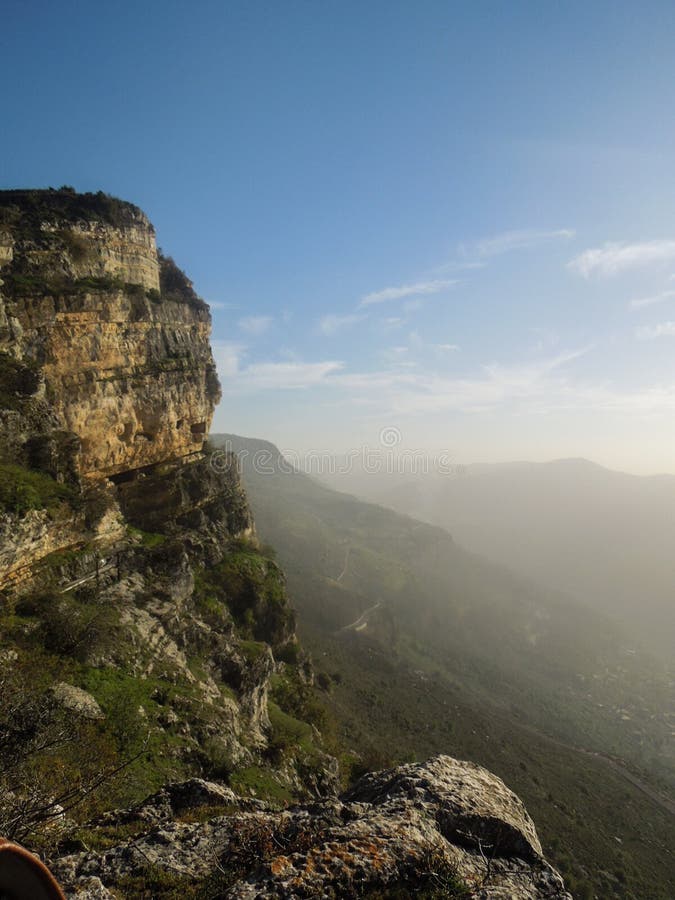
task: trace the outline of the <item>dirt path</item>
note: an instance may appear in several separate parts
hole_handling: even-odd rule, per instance
[[[381,601],[378,601],[375,605],[366,610],[352,623],[343,627],[340,631],[344,632],[349,630],[358,631],[362,630],[367,624],[368,616],[382,606]]]
[[[340,582],[345,575],[346,575],[348,571],[351,548],[349,545],[346,549],[345,558],[342,570],[335,581]]]

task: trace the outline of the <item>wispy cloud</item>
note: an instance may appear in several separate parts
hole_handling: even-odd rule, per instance
[[[223,391],[230,394],[243,394],[253,392],[272,390],[301,390],[319,386],[331,376],[343,369],[344,365],[341,361],[306,362],[291,360],[253,363],[246,366],[242,365],[242,357],[246,349],[240,345],[215,342],[213,348],[219,374],[221,376]]]
[[[675,383],[654,384],[627,390],[604,383],[585,382],[575,377],[569,365],[592,349],[588,347],[520,363],[505,365],[494,362],[465,377],[447,377],[416,366],[408,358],[408,349],[402,346],[389,348],[384,358],[390,364],[376,371],[347,372],[342,362],[333,360],[310,363],[300,361],[262,362],[242,367],[240,357],[244,349],[238,345],[221,343],[214,346],[225,393],[243,395],[253,392],[288,390],[306,390],[337,391],[352,404],[377,411],[378,416],[428,416],[455,413],[472,414],[505,410],[515,413],[543,414],[565,411],[610,412],[625,415],[675,415]],[[668,322],[651,329],[647,337],[675,334],[675,322]]]
[[[237,309],[240,307],[236,304],[228,301],[209,300],[208,304],[211,309],[224,310],[228,310]]]
[[[674,297],[675,297],[675,290],[668,290],[657,294],[641,298],[631,300],[629,304],[630,308],[634,309],[638,309],[662,303]]]
[[[484,366],[477,375],[461,378],[451,378],[421,370],[384,371],[363,373],[340,373],[329,380],[330,384],[358,392],[357,399],[366,399],[373,405],[393,415],[421,415],[448,412],[482,412],[502,408],[514,408],[542,412],[574,404],[578,387],[570,382],[568,376],[559,371],[591,349],[587,347],[526,363],[506,366],[496,363]],[[586,405],[592,402],[605,403],[605,394],[581,390],[582,404]]]
[[[586,278],[596,275],[602,277],[613,276],[625,271],[652,265],[670,262],[675,259],[675,240],[656,240],[648,242],[628,243],[607,242],[601,247],[588,249],[570,261],[569,267]]]
[[[558,240],[568,240],[574,238],[577,233],[572,229],[544,230],[530,229],[508,231],[470,243],[460,245],[459,251],[464,256],[474,256],[482,259],[491,257],[515,250],[527,249]]]
[[[239,328],[246,333],[254,336],[258,336],[266,332],[270,327],[273,321],[273,317],[264,315],[257,315],[241,318],[238,322]]]
[[[640,340],[650,340],[666,336],[675,336],[675,321],[668,321],[650,326],[642,326],[636,329],[636,337]]]
[[[327,336],[331,336],[362,321],[366,316],[354,313],[345,315],[327,314],[320,319],[318,325],[318,329],[320,333]]]
[[[438,279],[386,288],[364,295],[360,302],[360,306],[367,306],[404,298],[436,294],[447,290],[459,282],[454,279]]]
[[[218,372],[222,379],[235,377],[239,371],[241,358],[246,349],[244,345],[230,342],[214,340],[211,343],[212,349]]]

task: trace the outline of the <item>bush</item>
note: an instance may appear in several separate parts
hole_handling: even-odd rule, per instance
[[[117,617],[113,608],[72,594],[42,597],[36,611],[41,620],[41,629],[45,648],[51,652],[83,662],[104,652],[111,644],[114,639],[114,628]]]
[[[80,807],[83,815],[98,812],[98,802],[94,797],[94,790],[112,777],[118,764],[117,756],[110,749],[97,724],[82,720],[55,704],[49,692],[49,679],[41,660],[30,656],[13,663],[0,663],[0,833],[5,837],[35,846],[37,833],[44,837],[56,831],[47,827],[62,819],[64,811],[71,815],[74,807]]]

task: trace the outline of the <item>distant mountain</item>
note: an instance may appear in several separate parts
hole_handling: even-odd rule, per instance
[[[523,462],[495,465],[470,465],[449,475],[369,476],[359,472],[322,476],[325,483],[447,529],[461,545],[520,572],[549,587],[566,593],[592,608],[612,615],[655,651],[672,656],[675,645],[675,475],[641,477],[606,469],[585,459],[564,459],[542,464]]]
[[[223,434],[212,439],[238,453],[261,539],[274,545],[286,574],[303,642],[312,650],[344,741],[379,763],[441,751],[477,760],[499,774],[524,797],[564,874],[603,897],[669,897],[661,887],[674,874],[667,848],[674,838],[672,808],[664,796],[675,781],[675,761],[672,754],[672,674],[638,648],[612,620],[461,548],[445,530],[337,492],[294,470],[272,444]],[[611,888],[601,871],[614,871],[617,847],[639,889]],[[635,849],[647,827],[661,856]]]

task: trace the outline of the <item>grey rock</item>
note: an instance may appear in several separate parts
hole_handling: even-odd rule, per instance
[[[140,874],[149,864],[198,882],[220,869],[223,879],[220,896],[234,898],[358,898],[364,891],[402,888],[412,895],[423,887],[441,887],[453,883],[465,885],[470,897],[482,900],[571,900],[558,873],[543,857],[535,828],[520,800],[498,778],[479,766],[441,755],[422,764],[412,764],[366,776],[341,798],[275,811],[261,803],[240,801],[227,788],[197,779],[168,787],[125,815],[158,823],[145,833],[102,854],[78,853],[59,859],[53,867],[68,889],[85,877],[98,878],[112,890],[126,875]],[[175,822],[172,817],[196,806],[211,806],[215,803],[232,804],[232,812],[197,823]]]
[[[95,720],[105,719],[105,715],[95,698],[87,691],[65,682],[59,682],[51,688],[52,697],[64,708],[83,718]]]

